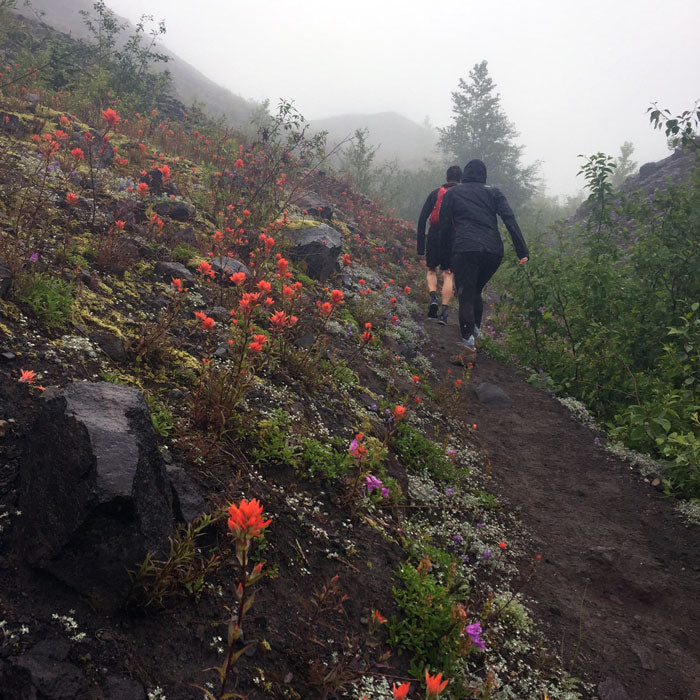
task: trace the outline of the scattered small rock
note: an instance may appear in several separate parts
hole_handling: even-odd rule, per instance
[[[196,211],[195,207],[185,201],[177,200],[166,200],[156,204],[153,208],[160,216],[170,218],[179,221],[188,221],[194,219],[196,215]]]
[[[631,647],[632,651],[637,655],[640,660],[641,665],[644,670],[652,671],[656,670],[653,652],[646,646],[639,644],[632,644]]]
[[[620,682],[615,677],[609,677],[598,685],[597,689],[600,700],[632,700]]]
[[[4,298],[9,291],[12,284],[13,277],[10,268],[0,262],[0,298]]]
[[[169,283],[173,279],[182,279],[190,283],[193,283],[197,280],[187,267],[180,263],[176,262],[159,261],[155,265],[154,272],[160,277]]]
[[[144,687],[138,682],[132,679],[114,676],[109,676],[106,680],[105,684],[107,692],[107,700],[142,700],[146,697]]]
[[[475,387],[475,392],[479,401],[487,406],[495,408],[506,408],[512,406],[512,398],[501,388],[491,383],[483,382]]]

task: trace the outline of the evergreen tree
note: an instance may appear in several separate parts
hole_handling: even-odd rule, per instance
[[[343,151],[341,157],[341,167],[350,177],[360,192],[369,195],[372,191],[374,182],[376,178],[376,173],[373,169],[373,161],[380,146],[371,146],[368,142],[369,130],[365,128],[357,128],[351,143]]]
[[[514,143],[519,134],[503,110],[499,94],[495,92],[496,86],[488,73],[487,60],[473,66],[469,74],[469,83],[460,77],[458,89],[452,93],[453,105],[453,122],[449,127],[437,129],[440,134],[439,145],[446,153],[454,156],[462,166],[475,157],[485,161],[488,172],[488,182],[500,188],[514,206],[522,204],[539,189],[538,163],[525,167],[521,162],[523,147]]]
[[[634,145],[626,140],[620,148],[620,156],[615,161],[615,170],[611,177],[612,184],[617,190],[621,187],[627,178],[635,174],[637,167],[637,162],[632,160],[631,157],[634,151]]]

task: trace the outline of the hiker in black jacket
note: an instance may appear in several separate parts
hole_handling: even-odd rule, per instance
[[[505,250],[498,228],[497,215],[501,217],[512,239],[520,264],[527,262],[529,254],[528,249],[514,215],[504,195],[496,188],[486,185],[487,170],[485,164],[476,158],[467,164],[463,172],[462,183],[446,192],[441,206],[439,221],[440,245],[440,265],[443,270],[450,269],[453,273],[456,292],[459,302],[459,323],[462,340],[459,344],[459,353],[451,357],[451,362],[464,365],[475,362],[476,355],[475,342],[483,315],[482,290],[499,267]]]
[[[460,166],[452,166],[446,171],[446,183],[431,192],[425,201],[418,220],[417,235],[417,256],[422,257],[425,253],[427,269],[426,277],[430,300],[428,318],[437,318],[444,326],[447,322],[448,307],[453,294],[453,278],[451,272],[443,268],[441,296],[442,308],[438,305],[438,273],[437,269],[440,262],[440,243],[439,228],[435,220],[440,211],[434,212],[438,199],[442,199],[448,189],[460,183],[462,172]],[[426,238],[425,228],[430,219],[430,224]]]

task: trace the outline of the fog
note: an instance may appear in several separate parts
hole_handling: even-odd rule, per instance
[[[165,44],[212,79],[244,97],[256,100],[290,98],[310,121],[338,114],[394,111],[421,123],[427,116],[436,127],[448,124],[451,116],[451,93],[477,62],[486,59],[501,97],[503,108],[520,132],[519,142],[525,146],[525,163],[540,159],[549,194],[572,193],[581,189],[577,155],[603,151],[616,156],[623,141],[633,141],[638,164],[668,155],[664,135],[651,129],[645,110],[653,100],[675,112],[689,108],[699,95],[700,42],[696,41],[700,17],[700,3],[675,0],[593,0],[585,3],[559,0],[445,1],[439,3],[389,0],[356,0],[350,4],[325,0],[233,0],[108,0],[108,6],[134,22],[144,11],[166,20]]]

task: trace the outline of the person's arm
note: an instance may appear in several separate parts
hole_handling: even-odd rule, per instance
[[[425,254],[425,242],[426,236],[425,231],[427,222],[437,200],[437,190],[435,190],[429,194],[423,206],[418,220],[417,231],[417,253],[420,257]]]
[[[451,270],[451,262],[454,230],[453,221],[453,187],[445,193],[441,204],[439,222],[440,260],[440,267],[444,270]]]
[[[520,262],[526,262],[529,257],[529,252],[522,233],[514,214],[505,197],[499,190],[495,190],[497,213],[503,221],[511,237],[515,250],[517,256]]]

